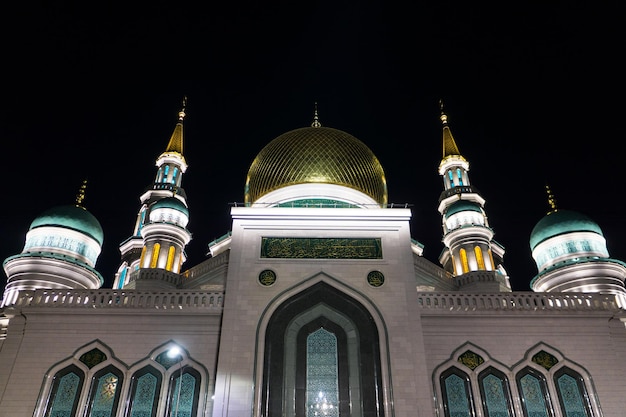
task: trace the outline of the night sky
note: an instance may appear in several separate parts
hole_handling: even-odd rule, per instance
[[[442,154],[439,100],[443,100],[453,134],[462,153],[470,163],[470,180],[487,201],[485,208],[496,239],[506,248],[505,263],[514,289],[526,291],[537,271],[527,242],[533,226],[549,211],[545,186],[550,185],[559,208],[575,210],[590,216],[603,229],[612,258],[626,260],[626,220],[623,215],[625,138],[622,59],[626,45],[621,1],[582,5],[541,2],[501,3],[502,9],[465,2],[434,2],[409,8],[383,1],[251,2],[200,3],[193,7],[156,1],[143,6],[50,1],[48,5],[14,4],[6,8],[1,30],[3,81],[0,93],[0,136],[4,150],[4,191],[0,227],[0,260],[22,251],[27,228],[37,215],[53,206],[73,203],[83,179],[88,182],[84,205],[101,221],[105,234],[104,248],[96,266],[110,286],[119,262],[119,244],[131,235],[142,192],[153,183],[156,159],[165,149],[185,95],[187,100],[183,150],[189,167],[183,179],[190,210],[187,268],[205,259],[208,243],[230,231],[230,205],[243,202],[246,172],[256,154],[272,139],[289,130],[310,125],[316,102],[322,125],[346,131],[364,142],[377,156],[386,172],[390,202],[412,207],[412,237],[425,245],[424,256],[438,265],[442,232],[437,200],[444,186],[437,170]]]

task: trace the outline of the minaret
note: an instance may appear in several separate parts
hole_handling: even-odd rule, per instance
[[[443,110],[443,105],[440,101],[443,130],[443,156],[438,170],[443,179],[444,191],[440,194],[438,210],[442,216],[444,250],[440,256],[439,260],[443,268],[454,275],[459,290],[467,291],[511,292],[508,276],[502,264],[504,248],[493,240],[494,232],[490,227],[484,208],[485,201],[476,188],[471,185],[469,177],[469,162],[461,155],[450,129],[447,116]]]
[[[146,287],[155,288],[171,288],[176,287],[181,266],[186,259],[184,250],[191,238],[191,234],[186,228],[189,216],[185,192],[181,185],[183,175],[188,167],[183,154],[183,124],[185,116],[186,97],[178,114],[178,120],[165,150],[156,160],[157,172],[153,183],[144,194],[140,196],[141,206],[138,213],[133,233],[130,237],[120,244],[120,249],[122,262],[116,274],[113,289]],[[141,269],[151,270],[140,274]]]
[[[26,235],[25,243],[22,253],[7,258],[3,264],[7,279],[2,305],[12,304],[18,299],[18,291],[42,289],[99,289],[105,280],[94,268],[101,251],[104,236],[100,223],[83,205],[85,197],[86,181],[84,181],[78,192],[75,204],[57,206],[43,212],[33,220]]]

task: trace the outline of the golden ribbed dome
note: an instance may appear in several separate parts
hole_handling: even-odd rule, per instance
[[[245,204],[251,204],[259,200],[263,195],[283,187],[300,184],[321,183],[345,186],[359,191],[369,196],[382,206],[387,204],[387,190],[385,174],[379,161],[370,149],[362,142],[353,136],[343,131],[326,127],[316,126],[297,129],[284,133],[273,140],[263,148],[254,160],[248,172],[245,191]]]

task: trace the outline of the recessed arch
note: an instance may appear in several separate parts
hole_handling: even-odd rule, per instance
[[[379,330],[369,310],[356,299],[323,281],[319,281],[284,300],[274,311],[268,319],[264,334],[263,347],[261,394],[260,403],[262,416],[284,415],[291,416],[304,411],[304,392],[299,389],[306,380],[305,365],[307,359],[305,343],[306,336],[320,328],[329,329],[338,339],[337,357],[339,386],[338,415],[363,416],[384,416],[385,411],[383,397]]]

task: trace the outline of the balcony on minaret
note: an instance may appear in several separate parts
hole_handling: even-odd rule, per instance
[[[129,276],[127,285],[123,288],[128,289],[151,290],[176,289],[179,285],[182,279],[181,275],[161,268],[143,268],[138,270],[133,271]]]
[[[476,187],[472,186],[457,186],[452,188],[442,191],[439,198],[439,202],[449,198],[450,197],[455,195],[466,194],[481,194]]]
[[[498,271],[492,271],[481,270],[477,271],[471,271],[455,277],[455,281],[459,291],[468,292],[510,292],[512,291],[509,283],[507,277]]]

